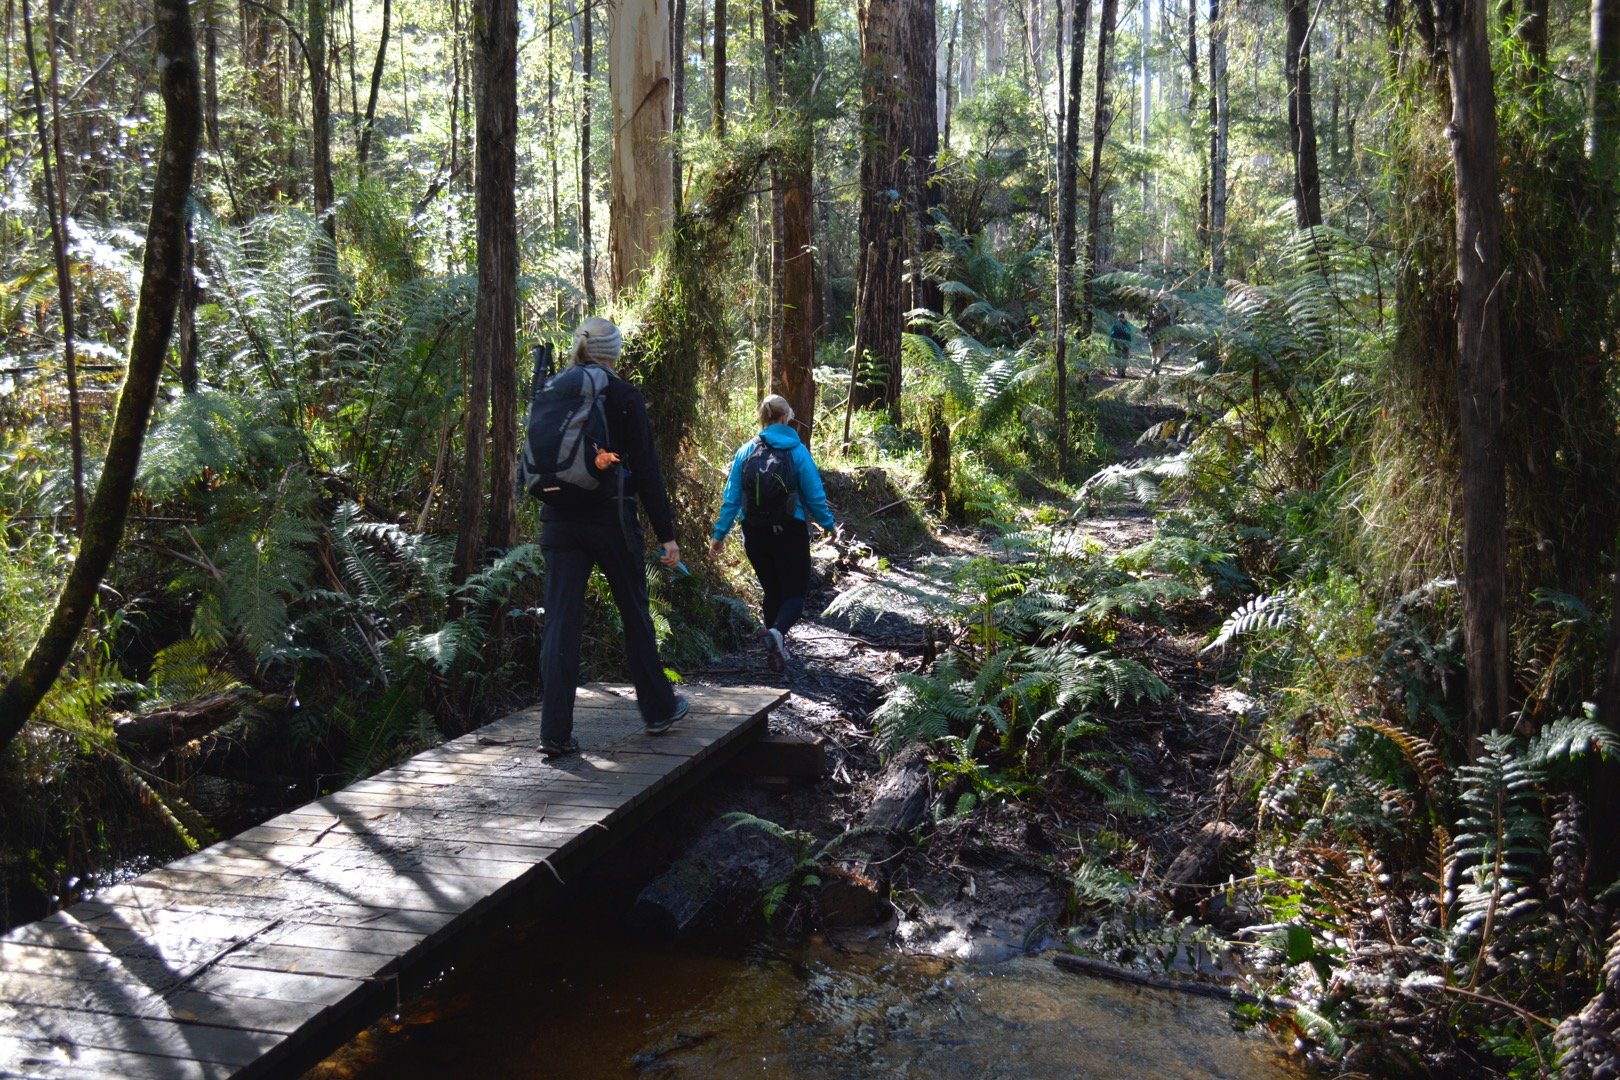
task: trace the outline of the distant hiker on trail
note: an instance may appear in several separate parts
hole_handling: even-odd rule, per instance
[[[783,638],[803,612],[811,568],[807,513],[828,533],[837,525],[827,502],[821,477],[809,451],[791,424],[794,413],[786,398],[772,394],[763,399],[757,412],[762,431],[737,449],[727,480],[719,519],[715,523],[710,550],[717,557],[733,524],[741,517],[745,552],[762,587],[764,627],[759,634],[771,670],[783,672],[789,655]]]
[[[1115,370],[1118,377],[1123,378],[1126,373],[1126,363],[1133,337],[1131,325],[1122,315],[1116,313],[1111,324],[1109,337],[1115,354]]]
[[[623,343],[619,329],[607,319],[590,317],[575,332],[573,365],[547,379],[531,400],[527,443],[519,472],[526,489],[543,500],[541,545],[546,568],[545,611],[541,666],[543,685],[541,749],[549,758],[579,751],[573,732],[573,712],[579,664],[585,592],[592,567],[601,567],[622,620],[628,669],[647,734],[661,734],[689,711],[686,697],[675,694],[661,664],[649,609],[643,531],[634,506],[638,496],[662,547],[661,564],[674,569],[682,561],[643,394],[613,372]]]

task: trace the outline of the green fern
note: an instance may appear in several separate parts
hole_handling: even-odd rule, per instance
[[[1446,957],[1454,963],[1470,952],[1481,952],[1495,930],[1534,911],[1540,902],[1534,891],[1539,869],[1546,857],[1548,841],[1546,822],[1541,812],[1545,776],[1540,766],[1520,754],[1513,735],[1499,732],[1481,736],[1482,753],[1477,761],[1456,767],[1461,812],[1448,854],[1447,881],[1452,884],[1453,919],[1445,944]]]
[[[1586,703],[1582,717],[1563,717],[1548,725],[1532,737],[1525,752],[1526,761],[1538,767],[1548,767],[1578,758],[1596,750],[1606,761],[1620,752],[1620,737],[1598,718],[1595,704]]]
[[[1224,621],[1214,640],[1201,651],[1201,655],[1220,650],[1239,638],[1263,631],[1281,629],[1292,624],[1293,614],[1290,598],[1284,592],[1254,598],[1237,609]]]
[[[145,698],[146,705],[172,704],[231,690],[242,684],[216,664],[217,650],[211,642],[192,637],[175,642],[159,651],[154,659],[148,693]]]

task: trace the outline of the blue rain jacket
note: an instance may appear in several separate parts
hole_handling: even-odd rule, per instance
[[[794,515],[798,520],[813,520],[830,532],[835,526],[835,519],[827,503],[824,486],[810,452],[802,443],[796,430],[787,424],[772,424],[761,431],[759,437],[773,448],[790,450],[798,481],[798,497]],[[714,539],[723,539],[743,514],[742,474],[745,462],[754,449],[754,440],[750,439],[736,450],[724,491],[721,511],[712,533]]]

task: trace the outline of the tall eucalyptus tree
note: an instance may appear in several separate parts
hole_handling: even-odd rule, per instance
[[[650,266],[670,222],[674,205],[674,178],[670,142],[673,120],[669,0],[622,0],[610,9],[608,76],[612,110],[610,247],[611,279],[615,292],[637,283]]]

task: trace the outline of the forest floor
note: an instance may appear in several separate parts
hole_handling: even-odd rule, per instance
[[[1071,877],[1080,862],[1103,862],[1138,883],[1118,911],[1090,911],[1082,932],[1123,920],[1160,922],[1186,913],[1229,928],[1236,916],[1204,893],[1189,906],[1186,892],[1173,898],[1163,872],[1212,823],[1240,838],[1245,824],[1232,773],[1254,703],[1245,695],[1214,680],[1197,655],[1218,616],[1208,612],[1197,625],[1172,626],[1124,621],[1110,651],[1145,664],[1174,691],[1168,699],[1125,706],[1105,716],[1112,759],[1098,767],[1133,783],[1158,809],[1150,815],[1125,813],[1106,804],[1093,790],[1062,774],[1041,778],[1039,796],[1025,800],[989,800],[962,814],[939,814],[934,808],[954,805],[949,781],[930,774],[929,812],[911,842],[866,864],[840,847],[821,867],[871,876],[894,904],[862,910],[870,919],[822,909],[812,889],[792,891],[775,924],[780,930],[840,933],[839,922],[876,924],[904,951],[989,960],[1056,945],[1065,928],[1076,925]],[[921,671],[932,652],[927,613],[897,605],[860,620],[823,615],[836,596],[882,577],[905,579],[923,557],[942,554],[983,555],[991,550],[983,534],[947,529],[908,549],[883,552],[883,560],[818,543],[807,615],[790,633],[791,662],[783,676],[770,673],[761,647],[743,648],[690,678],[708,684],[782,685],[793,695],[771,715],[771,731],[824,741],[828,770],[819,781],[722,778],[682,803],[653,837],[631,844],[604,873],[628,886],[635,870],[677,859],[717,831],[725,813],[750,813],[826,843],[860,828],[915,754],[883,760],[869,718],[897,673]],[[1128,508],[1103,512],[1075,524],[1076,531],[1114,551],[1148,540],[1156,525],[1149,511]],[[1199,949],[1172,950],[1163,958],[1184,969],[1212,963]],[[732,914],[740,921],[758,918],[758,903]]]

